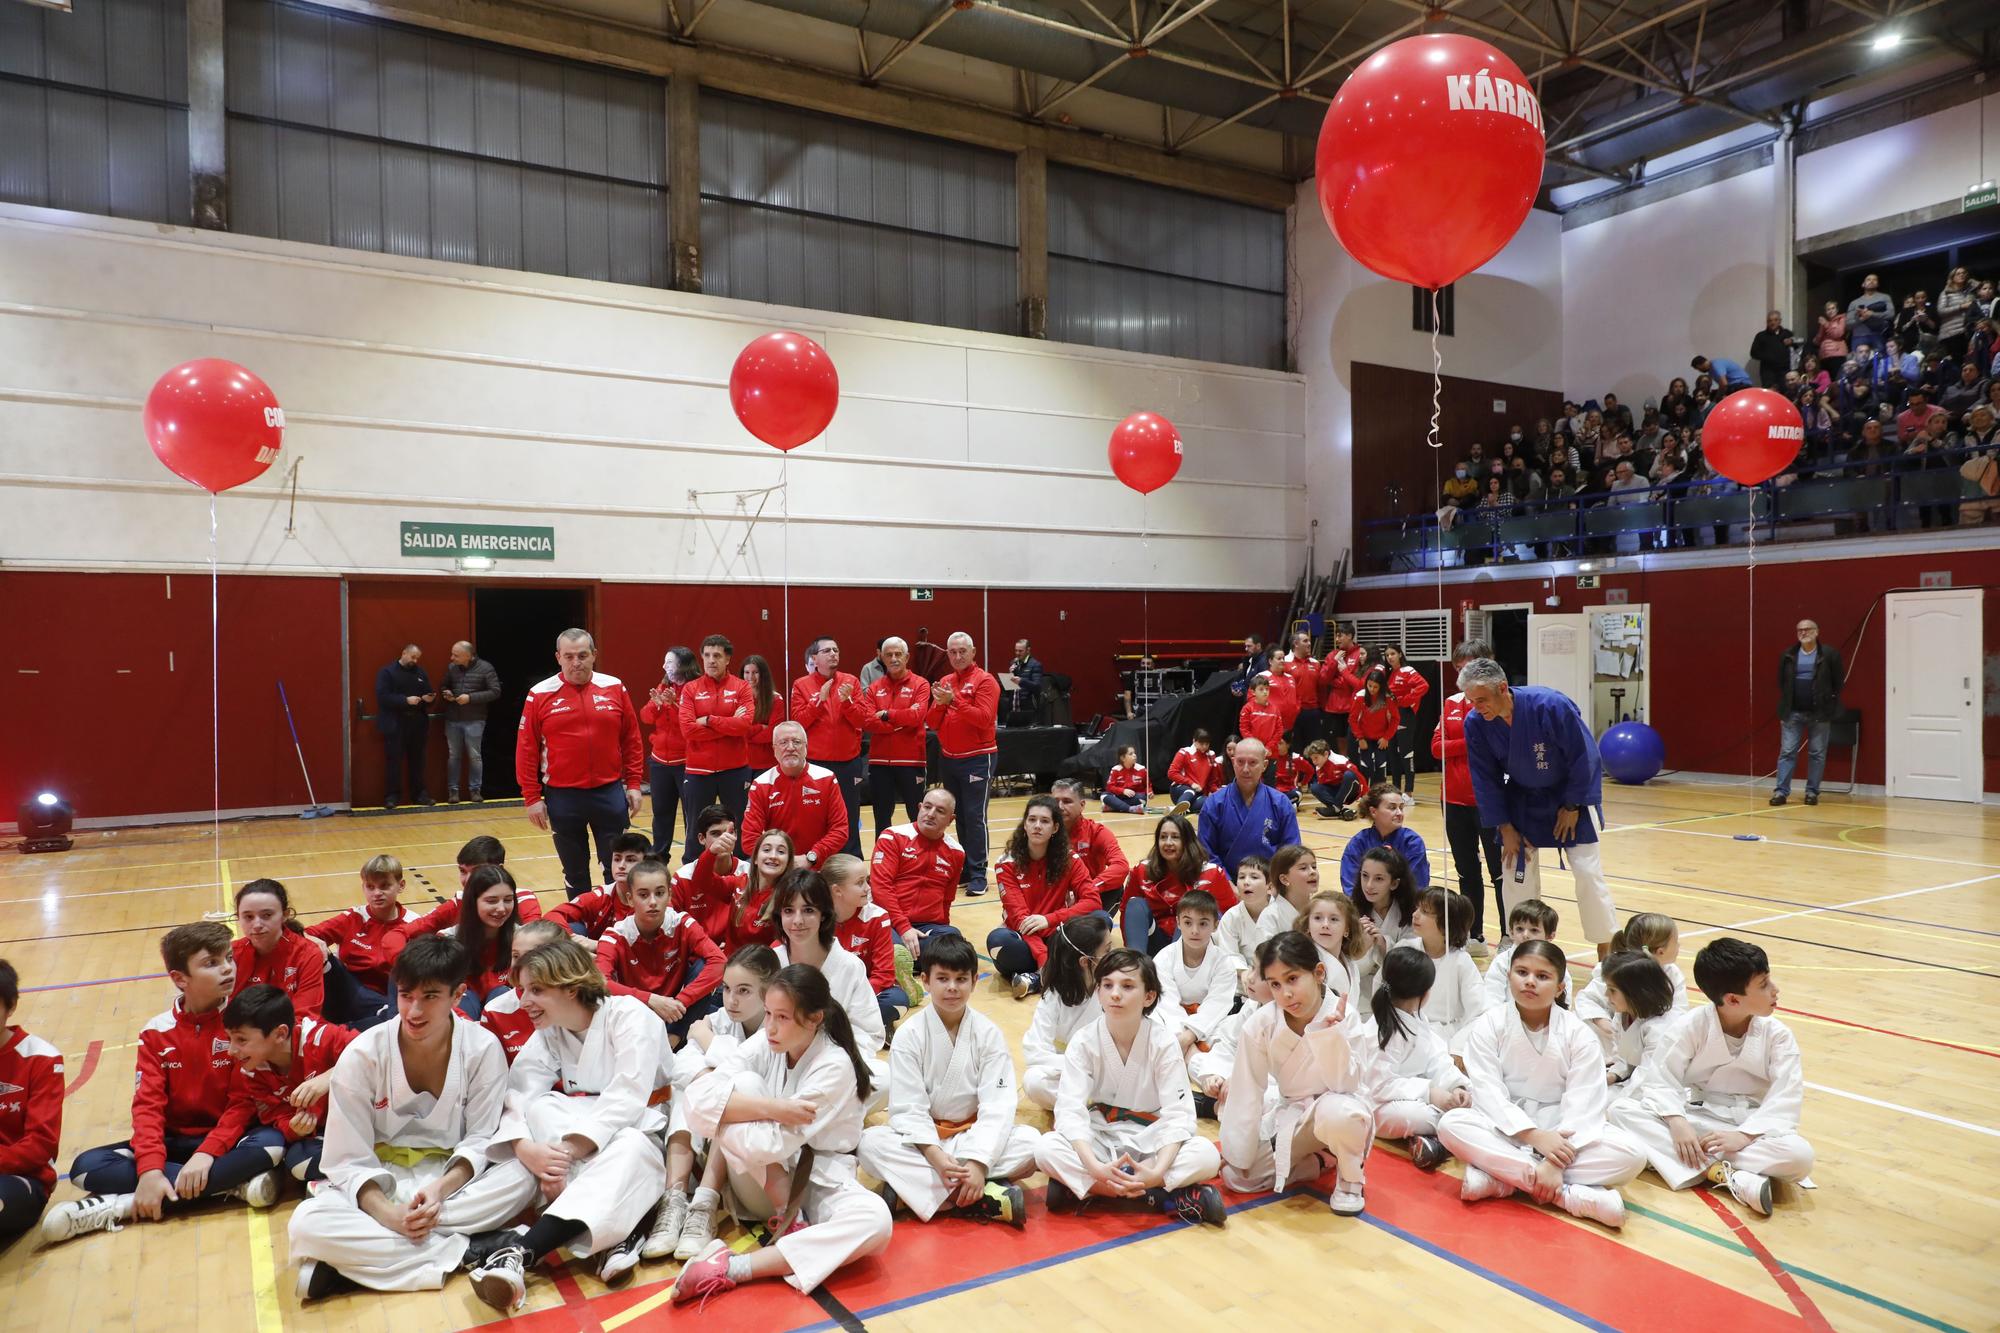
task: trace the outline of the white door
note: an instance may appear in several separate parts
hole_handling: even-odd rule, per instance
[[[1591,677],[1589,673],[1587,622],[1584,614],[1551,614],[1531,613],[1528,622],[1528,683],[1555,689],[1570,697],[1588,714]]]
[[[1981,800],[1983,756],[1980,709],[1981,686],[1982,592],[1977,588],[1888,595],[1886,745],[1888,795],[1973,802]]]

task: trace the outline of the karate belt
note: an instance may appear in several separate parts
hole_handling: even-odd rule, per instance
[[[1211,1042],[1204,1040],[1198,1039],[1194,1044],[1194,1049],[1207,1054],[1211,1048]],[[1197,1003],[1191,1004],[1184,1003],[1182,1007],[1185,1013],[1191,1016],[1197,1014],[1201,1006]]]
[[[957,1136],[967,1131],[976,1124],[976,1118],[955,1121],[941,1119],[932,1116],[934,1127],[941,1142]]]
[[[1159,1119],[1159,1112],[1146,1112],[1099,1102],[1091,1102],[1087,1108],[1100,1114],[1107,1123],[1129,1122],[1144,1125],[1151,1125]]]
[[[380,1143],[374,1147],[374,1156],[383,1163],[414,1169],[427,1159],[444,1158],[453,1155],[453,1149],[408,1147],[391,1143]]]

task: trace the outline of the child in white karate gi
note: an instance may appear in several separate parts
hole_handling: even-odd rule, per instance
[[[1638,1082],[1632,1077],[1665,1041],[1682,1011],[1674,1009],[1674,994],[1669,974],[1652,955],[1641,952],[1612,953],[1598,968],[1605,998],[1613,1014],[1613,1049],[1607,1061],[1607,1079],[1614,1089],[1614,1100],[1637,1092]]]
[[[787,873],[774,887],[770,915],[780,932],[775,947],[781,966],[799,963],[820,969],[836,1002],[846,1011],[858,1047],[868,1059],[879,1089],[885,1086],[886,1065],[876,1057],[885,1045],[885,1028],[882,1013],[869,979],[866,963],[840,945],[835,936],[837,923],[830,886],[822,873],[802,866]]]
[[[1496,953],[1483,974],[1482,981],[1489,995],[1492,1007],[1506,1004],[1511,998],[1509,983],[1512,956],[1517,946],[1534,939],[1553,941],[1559,924],[1559,914],[1540,899],[1528,898],[1514,904],[1508,910],[1508,943]],[[1573,1002],[1573,992],[1566,970],[1563,980],[1564,1002]]]
[[[1042,970],[1042,990],[1033,1019],[1022,1041],[1025,1070],[1022,1087],[1031,1102],[1053,1110],[1065,1067],[1066,1050],[1076,1034],[1100,1016],[1094,971],[1097,961],[1110,952],[1114,941],[1109,925],[1100,917],[1094,914],[1067,919],[1048,935],[1048,956]]]
[[[1215,1144],[1198,1135],[1192,1097],[1177,1041],[1162,1025],[1147,1018],[1159,999],[1159,981],[1151,959],[1136,950],[1114,949],[1096,967],[1096,993],[1101,1015],[1069,1041],[1055,1109],[1054,1130],[1039,1137],[1036,1162],[1048,1175],[1047,1204],[1053,1210],[1075,1208],[1088,1196],[1136,1200],[1191,1222],[1223,1226],[1227,1215],[1221,1193],[1212,1183],[1221,1163]]]
[[[1299,929],[1315,944],[1326,971],[1325,984],[1337,994],[1349,997],[1356,1006],[1364,1005],[1373,981],[1372,969],[1364,978],[1361,967],[1373,964],[1369,942],[1359,912],[1347,895],[1333,890],[1316,893],[1309,901]]]
[[[1671,1012],[1678,1013],[1687,1007],[1686,980],[1676,961],[1680,950],[1678,928],[1673,918],[1659,913],[1643,912],[1632,915],[1625,928],[1612,934],[1609,954],[1597,964],[1586,987],[1575,996],[1574,1011],[1596,1031],[1608,1062],[1614,1057],[1619,1031],[1616,1013],[1606,995],[1605,976],[1608,957],[1621,953],[1641,951],[1655,959],[1666,973],[1672,988]]]
[[[1419,1014],[1455,1051],[1457,1036],[1469,1023],[1494,1005],[1482,983],[1478,967],[1466,950],[1472,916],[1471,905],[1461,894],[1441,887],[1432,887],[1421,893],[1412,921],[1413,933],[1394,947],[1423,951],[1435,966],[1435,980]]]
[[[887,1198],[901,1202],[926,1222],[945,1209],[954,1215],[1025,1226],[1026,1200],[1017,1179],[1034,1171],[1037,1133],[1015,1122],[1018,1100],[1013,1061],[1004,1035],[993,1021],[969,1007],[979,968],[977,954],[968,941],[955,933],[934,935],[924,946],[918,967],[931,1001],[901,1025],[890,1047],[889,1122],[862,1131],[859,1164],[883,1183]]]
[[[1364,1025],[1364,1039],[1371,1041],[1388,1067],[1374,1108],[1377,1136],[1403,1140],[1413,1163],[1423,1170],[1436,1170],[1450,1155],[1435,1135],[1443,1112],[1471,1105],[1469,1080],[1452,1059],[1445,1039],[1435,1027],[1421,1018],[1421,1011],[1436,982],[1436,964],[1423,949],[1398,946],[1386,954],[1370,1006],[1374,1022]]]
[[[1270,864],[1264,857],[1252,855],[1242,859],[1237,868],[1235,886],[1239,902],[1224,912],[1217,929],[1217,944],[1235,960],[1239,991],[1246,991],[1248,979],[1253,975],[1256,949],[1265,940],[1294,927],[1299,918],[1298,912],[1284,899],[1276,896],[1270,880]]]
[[[1177,935],[1153,956],[1162,991],[1157,1017],[1176,1037],[1185,1060],[1211,1044],[1222,1022],[1234,1011],[1237,1001],[1237,977],[1235,961],[1212,940],[1219,921],[1218,903],[1208,891],[1195,889],[1183,895],[1175,910]]]
[[[1720,1177],[1737,1199],[1762,1216],[1771,1212],[1773,1182],[1795,1183],[1809,1174],[1815,1157],[1811,1146],[1798,1132],[1804,1085],[1801,1055],[1792,1033],[1774,1014],[1779,996],[1764,949],[1726,936],[1701,948],[1694,965],[1696,983],[1713,1003],[1678,1018],[1640,1072],[1637,1093],[1613,1107],[1616,1122],[1639,1138],[1651,1166],[1672,1189],[1684,1189],[1702,1179]]]

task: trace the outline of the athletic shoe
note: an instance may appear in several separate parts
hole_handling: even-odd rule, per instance
[[[489,1256],[505,1246],[519,1241],[525,1233],[519,1228],[504,1227],[499,1229],[471,1234],[467,1239],[467,1245],[460,1258],[459,1270],[470,1272],[483,1266]]]
[[[278,1170],[270,1170],[255,1177],[241,1185],[222,1192],[225,1196],[238,1199],[254,1209],[263,1210],[271,1208],[281,1195],[282,1177]]]
[[[1819,797],[1817,793],[1808,792],[1804,797],[1804,804],[1808,806],[1816,806],[1819,802]]]
[[[1434,1171],[1450,1158],[1450,1153],[1434,1135],[1416,1135],[1407,1140],[1407,1146],[1412,1164],[1425,1171]]]
[[[470,791],[468,798],[469,802],[473,804],[480,804],[484,801],[482,794],[477,788]]]
[[[1215,1100],[1204,1093],[1196,1092],[1193,1097],[1198,1119],[1217,1120],[1217,1108]]]
[[[1219,1227],[1226,1224],[1227,1210],[1220,1192],[1213,1184],[1204,1184],[1173,1191],[1152,1191],[1151,1193],[1165,1196],[1160,1201],[1161,1210],[1177,1216],[1191,1224],[1205,1224]]]
[[[968,897],[982,896],[989,892],[989,887],[984,881],[967,884],[964,890]]]
[[[1081,1207],[1082,1201],[1066,1184],[1052,1175],[1048,1181],[1045,1196],[1045,1207],[1052,1212],[1064,1212],[1073,1211]]]
[[[1346,807],[1340,807],[1335,812],[1336,818],[1346,822],[1352,822],[1358,817],[1352,808]]]
[[[1770,1179],[1762,1175],[1741,1170],[1733,1170],[1728,1175],[1727,1186],[1731,1194],[1742,1204],[1760,1216],[1767,1217],[1772,1214],[1773,1187]]]
[[[385,812],[393,813],[398,809],[399,803],[397,800],[385,800],[383,808]]]
[[[673,1252],[675,1258],[683,1262],[692,1260],[702,1253],[715,1239],[715,1202],[691,1201],[687,1208],[682,1230]]]
[[[643,1218],[639,1225],[626,1237],[607,1250],[600,1258],[597,1275],[600,1281],[610,1287],[622,1283],[639,1264],[644,1246],[650,1238],[651,1230]]]
[[[1558,1193],[1557,1202],[1565,1211],[1578,1218],[1596,1221],[1612,1229],[1622,1228],[1626,1215],[1625,1205],[1621,1195],[1614,1189],[1567,1184]]]
[[[1018,1184],[1011,1182],[989,1182],[985,1187],[982,1198],[966,1210],[967,1214],[980,1220],[1003,1222],[1018,1230],[1026,1227],[1026,1201],[1024,1192]]]
[[[1011,979],[1010,988],[1013,998],[1018,1001],[1026,999],[1033,992],[1035,976],[1031,973],[1018,973]]]
[[[1482,937],[1476,937],[1468,941],[1466,948],[1469,955],[1476,959],[1485,959],[1491,957],[1492,951],[1487,941]]]
[[[1179,816],[1184,816],[1190,811],[1192,807],[1190,802],[1183,800],[1175,802],[1170,812],[1174,815]]]
[[[737,1285],[727,1274],[732,1253],[727,1244],[719,1240],[711,1240],[681,1271],[670,1290],[671,1298],[676,1305],[699,1299],[703,1301],[731,1290]]]
[[[1783,794],[1773,794],[1768,801],[1768,806],[1777,807],[1785,805],[1787,801],[1787,796]]]
[[[1490,1199],[1507,1197],[1514,1193],[1514,1188],[1467,1163],[1461,1188],[1461,1200],[1467,1202],[1474,1202]]]
[[[1357,1216],[1365,1210],[1364,1181],[1339,1179],[1330,1198],[1330,1209],[1337,1216]]]
[[[512,1240],[497,1247],[471,1275],[472,1285],[476,1293],[485,1303],[504,1314],[511,1313],[525,1305],[525,1270],[530,1260],[527,1250],[520,1242],[525,1233],[515,1232]]]
[[[97,1231],[117,1231],[131,1218],[134,1198],[132,1194],[102,1194],[64,1202],[51,1207],[42,1220],[41,1231],[45,1243],[54,1244]]]
[[[455,791],[448,791],[446,800],[446,804],[454,806],[459,803],[459,794]]]
[[[666,1258],[673,1255],[681,1237],[689,1210],[689,1201],[685,1190],[675,1189],[667,1194],[660,1205],[650,1232],[641,1249],[642,1257],[649,1260]]]
[[[296,1295],[301,1304],[344,1292],[358,1290],[360,1286],[325,1262],[305,1259],[301,1264],[295,1288]]]

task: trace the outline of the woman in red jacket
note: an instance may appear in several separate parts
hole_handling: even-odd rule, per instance
[[[293,911],[285,885],[275,879],[261,878],[247,882],[236,891],[234,902],[238,936],[231,944],[236,976],[232,996],[255,984],[267,984],[282,990],[292,1002],[296,1016],[320,1018],[324,1007],[325,951],[314,941],[307,938]]]
[[[750,655],[743,663],[743,679],[752,691],[751,719],[753,727],[746,739],[752,778],[777,765],[772,739],[775,726],[786,720],[786,709],[778,698],[770,667],[761,655]]]
[[[1369,672],[1349,712],[1350,729],[1354,739],[1356,756],[1371,787],[1380,786],[1386,773],[1393,764],[1392,749],[1402,719],[1387,689],[1387,677],[1382,668],[1378,667]]]
[[[1171,813],[1158,820],[1152,852],[1131,866],[1121,905],[1125,946],[1153,956],[1177,936],[1176,912],[1181,898],[1195,887],[1211,893],[1224,913],[1239,902],[1232,885],[1220,867],[1208,859],[1189,819]]]
[[[512,990],[513,936],[519,921],[516,903],[516,881],[503,865],[481,865],[472,871],[459,898],[442,903],[427,915],[395,928],[384,947],[393,959],[414,937],[451,931],[467,952],[470,971],[458,1009],[471,1019],[480,1019],[486,1003]]]
[[[1391,646],[1384,649],[1389,692],[1400,713],[1400,723],[1392,753],[1392,769],[1397,787],[1407,795],[1412,794],[1414,785],[1415,743],[1414,739],[1417,710],[1430,688],[1428,681],[1417,669],[1408,665],[1400,647]]]
[[[648,758],[649,785],[652,804],[651,855],[664,859],[671,849],[680,801],[680,788],[685,771],[686,745],[680,719],[679,686],[691,681],[697,672],[697,661],[691,648],[677,645],[666,650],[661,681],[652,689],[638,715],[642,724],[651,728],[652,738]]]
[[[1070,918],[1095,913],[1110,926],[1109,914],[1102,911],[1098,890],[1082,861],[1072,855],[1060,808],[1052,795],[1030,797],[1021,821],[1009,842],[998,870],[1004,925],[988,934],[987,949],[997,971],[1008,981],[1018,1000],[1040,989],[1039,971],[1048,954],[1048,937]]]

